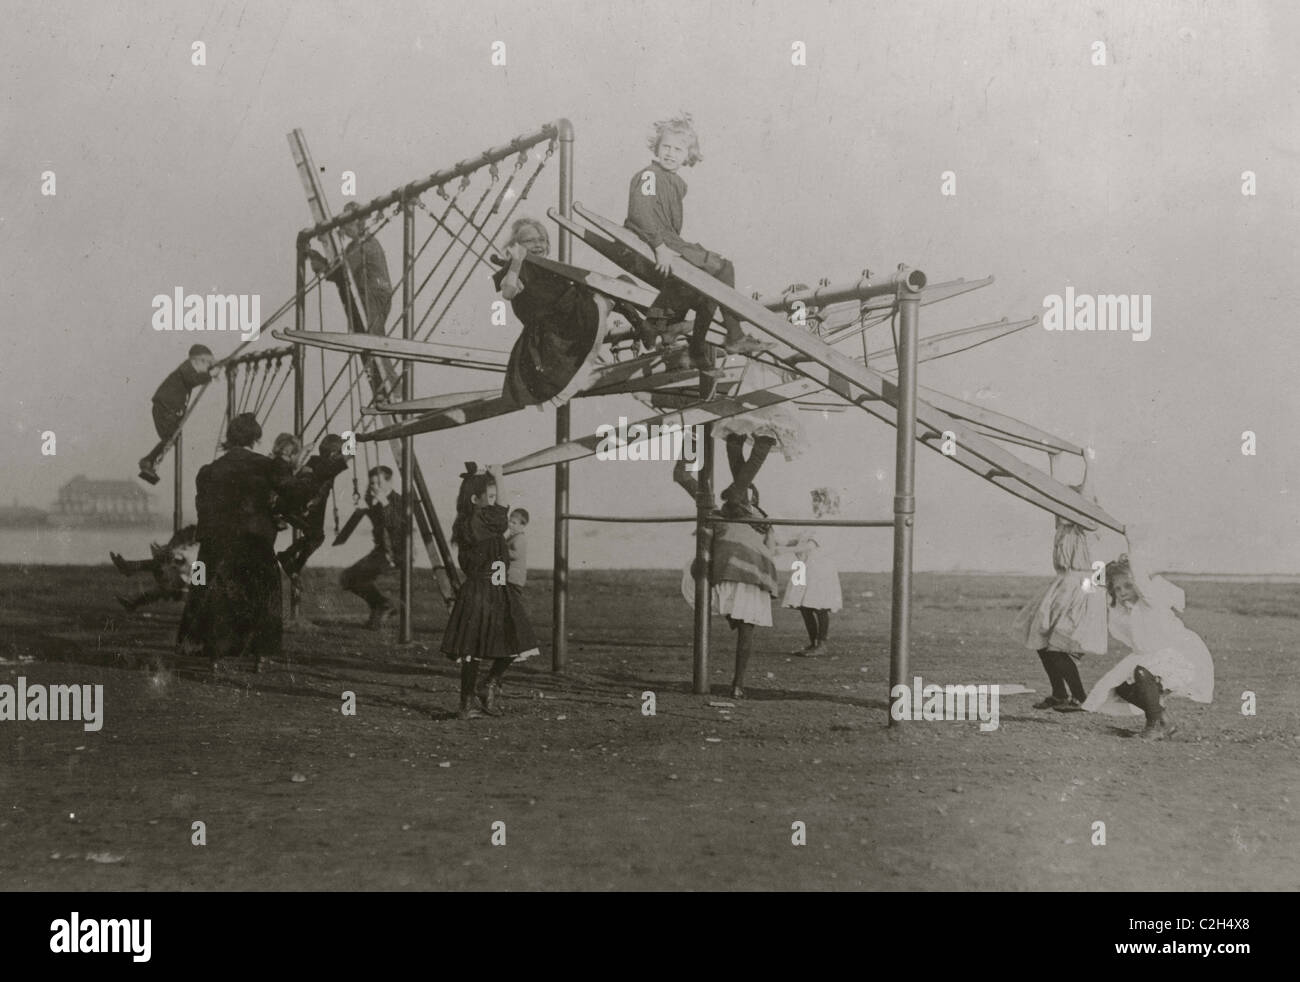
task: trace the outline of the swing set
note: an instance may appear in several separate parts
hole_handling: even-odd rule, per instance
[[[752,325],[776,343],[753,360],[732,356],[713,381],[675,364],[665,349],[639,352],[635,333],[611,333],[575,399],[629,393],[656,413],[627,428],[626,445],[663,426],[702,427],[704,439],[695,516],[638,517],[573,513],[569,506],[571,463],[593,455],[608,434],[573,437],[569,400],[556,407],[555,444],[504,465],[506,474],[553,466],[555,523],[551,641],[553,671],[563,672],[566,661],[570,522],[695,522],[698,531],[719,520],[713,510],[713,422],[791,400],[799,409],[827,413],[856,407],[896,428],[893,516],[876,519],[766,519],[774,525],[893,528],[890,685],[908,676],[915,458],[918,441],[1004,490],[1087,529],[1124,527],[1092,501],[1003,448],[1003,444],[1083,457],[1083,448],[1019,420],[917,385],[917,365],[999,339],[1038,323],[1036,318],[996,321],[920,338],[919,308],[989,285],[993,277],[930,284],[922,272],[902,267],[892,274],[787,289],[771,297],[745,296],[680,260],[666,276],[633,233],[573,201],[574,131],[563,118],[392,191],[341,215],[331,216],[304,138],[299,130],[288,136],[315,223],[297,234],[295,295],[269,322],[294,307],[294,329],[268,332],[291,347],[227,359],[227,420],[239,411],[270,412],[292,375],[293,432],[313,445],[341,414],[350,421],[363,460],[353,460],[353,502],[360,501],[358,463],[368,471],[386,441],[398,466],[404,511],[399,641],[411,641],[414,531],[419,528],[445,601],[453,597],[460,579],[414,453],[415,435],[470,424],[520,409],[493,388],[415,396],[416,364],[501,374],[509,353],[468,345],[446,335],[454,307],[474,278],[494,274],[509,223],[552,157],[558,155],[558,203],[546,212],[558,227],[558,261],[530,256],[526,260],[590,290],[633,318],[647,316],[661,289],[676,280]],[[401,216],[401,298],[383,324],[361,323],[366,307],[338,233],[349,228],[357,249]],[[696,579],[693,686],[696,693],[709,692],[710,585],[706,574]],[[326,331],[321,285],[335,269],[344,271],[347,331]],[[575,240],[624,276],[620,278],[571,264]],[[317,348],[320,388],[308,405],[306,353]],[[323,275],[308,276],[313,241],[324,245],[329,267]],[[753,382],[750,363],[765,363],[781,381],[766,386]],[[892,344],[871,349],[866,334],[888,323]],[[697,556],[708,570],[708,535],[696,534]],[[308,329],[308,297],[316,290],[315,329]],[[839,346],[854,340],[861,345],[861,357],[848,356]],[[295,583],[290,606],[295,617],[302,599]],[[342,356],[331,380],[326,362]]]

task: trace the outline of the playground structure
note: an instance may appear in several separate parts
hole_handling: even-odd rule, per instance
[[[496,387],[416,398],[414,380],[416,363],[502,373],[508,353],[429,339],[445,321],[481,264],[491,273],[503,232],[558,149],[558,203],[547,214],[558,227],[558,262],[528,258],[607,297],[644,311],[668,280],[633,233],[574,202],[574,131],[563,118],[361,205],[344,216],[331,217],[301,132],[288,137],[316,223],[296,235],[295,296],[266,322],[267,327],[293,306],[294,329],[269,332],[291,347],[227,358],[227,417],[272,405],[292,375],[293,430],[309,446],[344,412],[368,461],[369,445],[388,442],[400,473],[406,531],[401,559],[399,641],[412,641],[413,532],[420,531],[444,600],[454,595],[459,576],[415,456],[413,437],[513,412]],[[600,365],[573,399],[630,393],[656,410],[643,424],[702,426],[704,436],[695,515],[648,518],[570,512],[570,463],[595,453],[596,436],[573,437],[569,402],[556,407],[555,444],[504,465],[506,474],[547,466],[555,467],[552,670],[563,672],[566,659],[570,522],[689,522],[700,530],[721,520],[714,514],[712,422],[788,400],[807,409],[840,411],[855,406],[896,428],[893,515],[876,519],[768,519],[773,525],[893,528],[890,687],[908,678],[916,443],[958,449],[946,457],[1020,498],[1089,529],[1124,527],[1096,504],[1006,450],[1001,443],[1084,457],[1082,448],[1016,419],[917,385],[917,362],[953,354],[1024,329],[1038,319],[993,322],[920,339],[919,307],[988,285],[993,279],[930,284],[922,271],[909,269],[784,293],[772,299],[743,295],[684,262],[676,262],[671,275],[758,329],[778,344],[760,357],[787,380],[767,388],[746,387],[746,359],[729,359],[715,385],[704,385],[697,371],[669,367],[662,353],[636,354],[634,339],[608,337],[612,361]],[[318,292],[319,328],[307,330],[308,298],[325,280],[309,275],[309,249],[318,240],[335,265],[343,254],[336,236],[344,225],[360,221],[370,238],[400,214],[402,231],[401,298],[382,334],[323,331],[323,303]],[[707,574],[696,579],[693,691],[709,692],[710,589]],[[572,264],[575,239],[636,281],[631,283]],[[322,391],[308,414],[306,355],[309,347],[318,348]],[[866,331],[888,321],[897,328],[894,347],[869,352]],[[806,308],[819,308],[826,317],[811,331],[793,323],[792,316]],[[475,178],[486,175],[491,181],[472,204],[459,204]],[[326,351],[342,353],[343,364],[327,384]],[[436,240],[444,244],[417,285],[417,270]],[[347,263],[341,263],[356,310],[364,309]],[[432,230],[417,248],[418,212],[432,220]],[[863,356],[850,358],[835,346],[859,338]],[[697,534],[697,556],[708,570],[708,538]],[[301,601],[296,582],[291,593],[291,616],[297,617]],[[514,157],[514,169],[502,183],[500,165]],[[436,276],[440,285],[426,305],[422,296]],[[526,178],[531,152],[547,145]],[[428,191],[440,200],[431,207],[421,199]],[[178,441],[177,521],[181,500]]]

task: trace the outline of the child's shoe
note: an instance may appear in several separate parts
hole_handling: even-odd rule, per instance
[[[159,483],[160,479],[156,471],[156,466],[153,461],[148,458],[142,458],[138,463],[139,477],[151,485],[155,485]]]
[[[1067,697],[1060,697],[1049,695],[1044,699],[1033,705],[1033,708],[1043,710],[1053,709],[1069,701]]]
[[[125,575],[131,575],[131,570],[127,563],[120,554],[114,552],[110,552],[110,557],[117,570]]]
[[[124,609],[128,612],[134,612],[137,606],[136,600],[119,595],[118,594],[115,598]]]
[[[1084,711],[1082,705],[1079,700],[1072,697],[1063,701],[1052,707],[1055,711],[1065,713],[1080,712]]]

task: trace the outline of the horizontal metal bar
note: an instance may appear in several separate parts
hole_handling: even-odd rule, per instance
[[[539,130],[517,137],[508,144],[492,148],[451,167],[437,171],[422,179],[408,183],[345,214],[341,213],[328,221],[298,232],[298,240],[305,241],[323,235],[340,226],[383,210],[409,197],[414,197],[428,190],[472,173],[484,167],[501,161],[546,141],[562,139],[566,136],[572,140],[572,126],[566,118],[543,125]]]
[[[850,300],[868,300],[876,297],[901,293],[905,294],[921,292],[927,282],[925,274],[919,270],[901,269],[881,277],[875,276],[820,286],[816,288],[791,292],[775,298],[755,297],[758,303],[770,310],[792,312],[798,303],[806,307],[819,307]]]
[[[294,350],[293,346],[268,349],[247,354],[229,356],[221,363],[225,366],[249,364],[261,361],[292,357]]]
[[[796,527],[805,526],[828,527],[849,527],[892,528],[895,524],[893,518],[878,520],[839,519],[792,519],[763,517],[755,518],[729,518],[712,515],[709,519],[710,523],[732,524],[767,524]],[[697,516],[608,516],[565,513],[560,516],[563,520],[614,523],[695,523]]]

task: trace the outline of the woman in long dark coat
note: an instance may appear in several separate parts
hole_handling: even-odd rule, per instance
[[[281,586],[274,548],[278,528],[272,512],[273,494],[287,490],[288,479],[276,469],[273,461],[251,449],[263,434],[253,414],[235,416],[228,428],[224,455],[199,470],[196,480],[196,503],[198,519],[199,560],[204,566],[206,585],[192,586],[180,630],[180,642],[199,641],[215,672],[222,659],[247,655],[252,658],[254,671],[260,671],[263,660],[279,653],[283,629]]]

